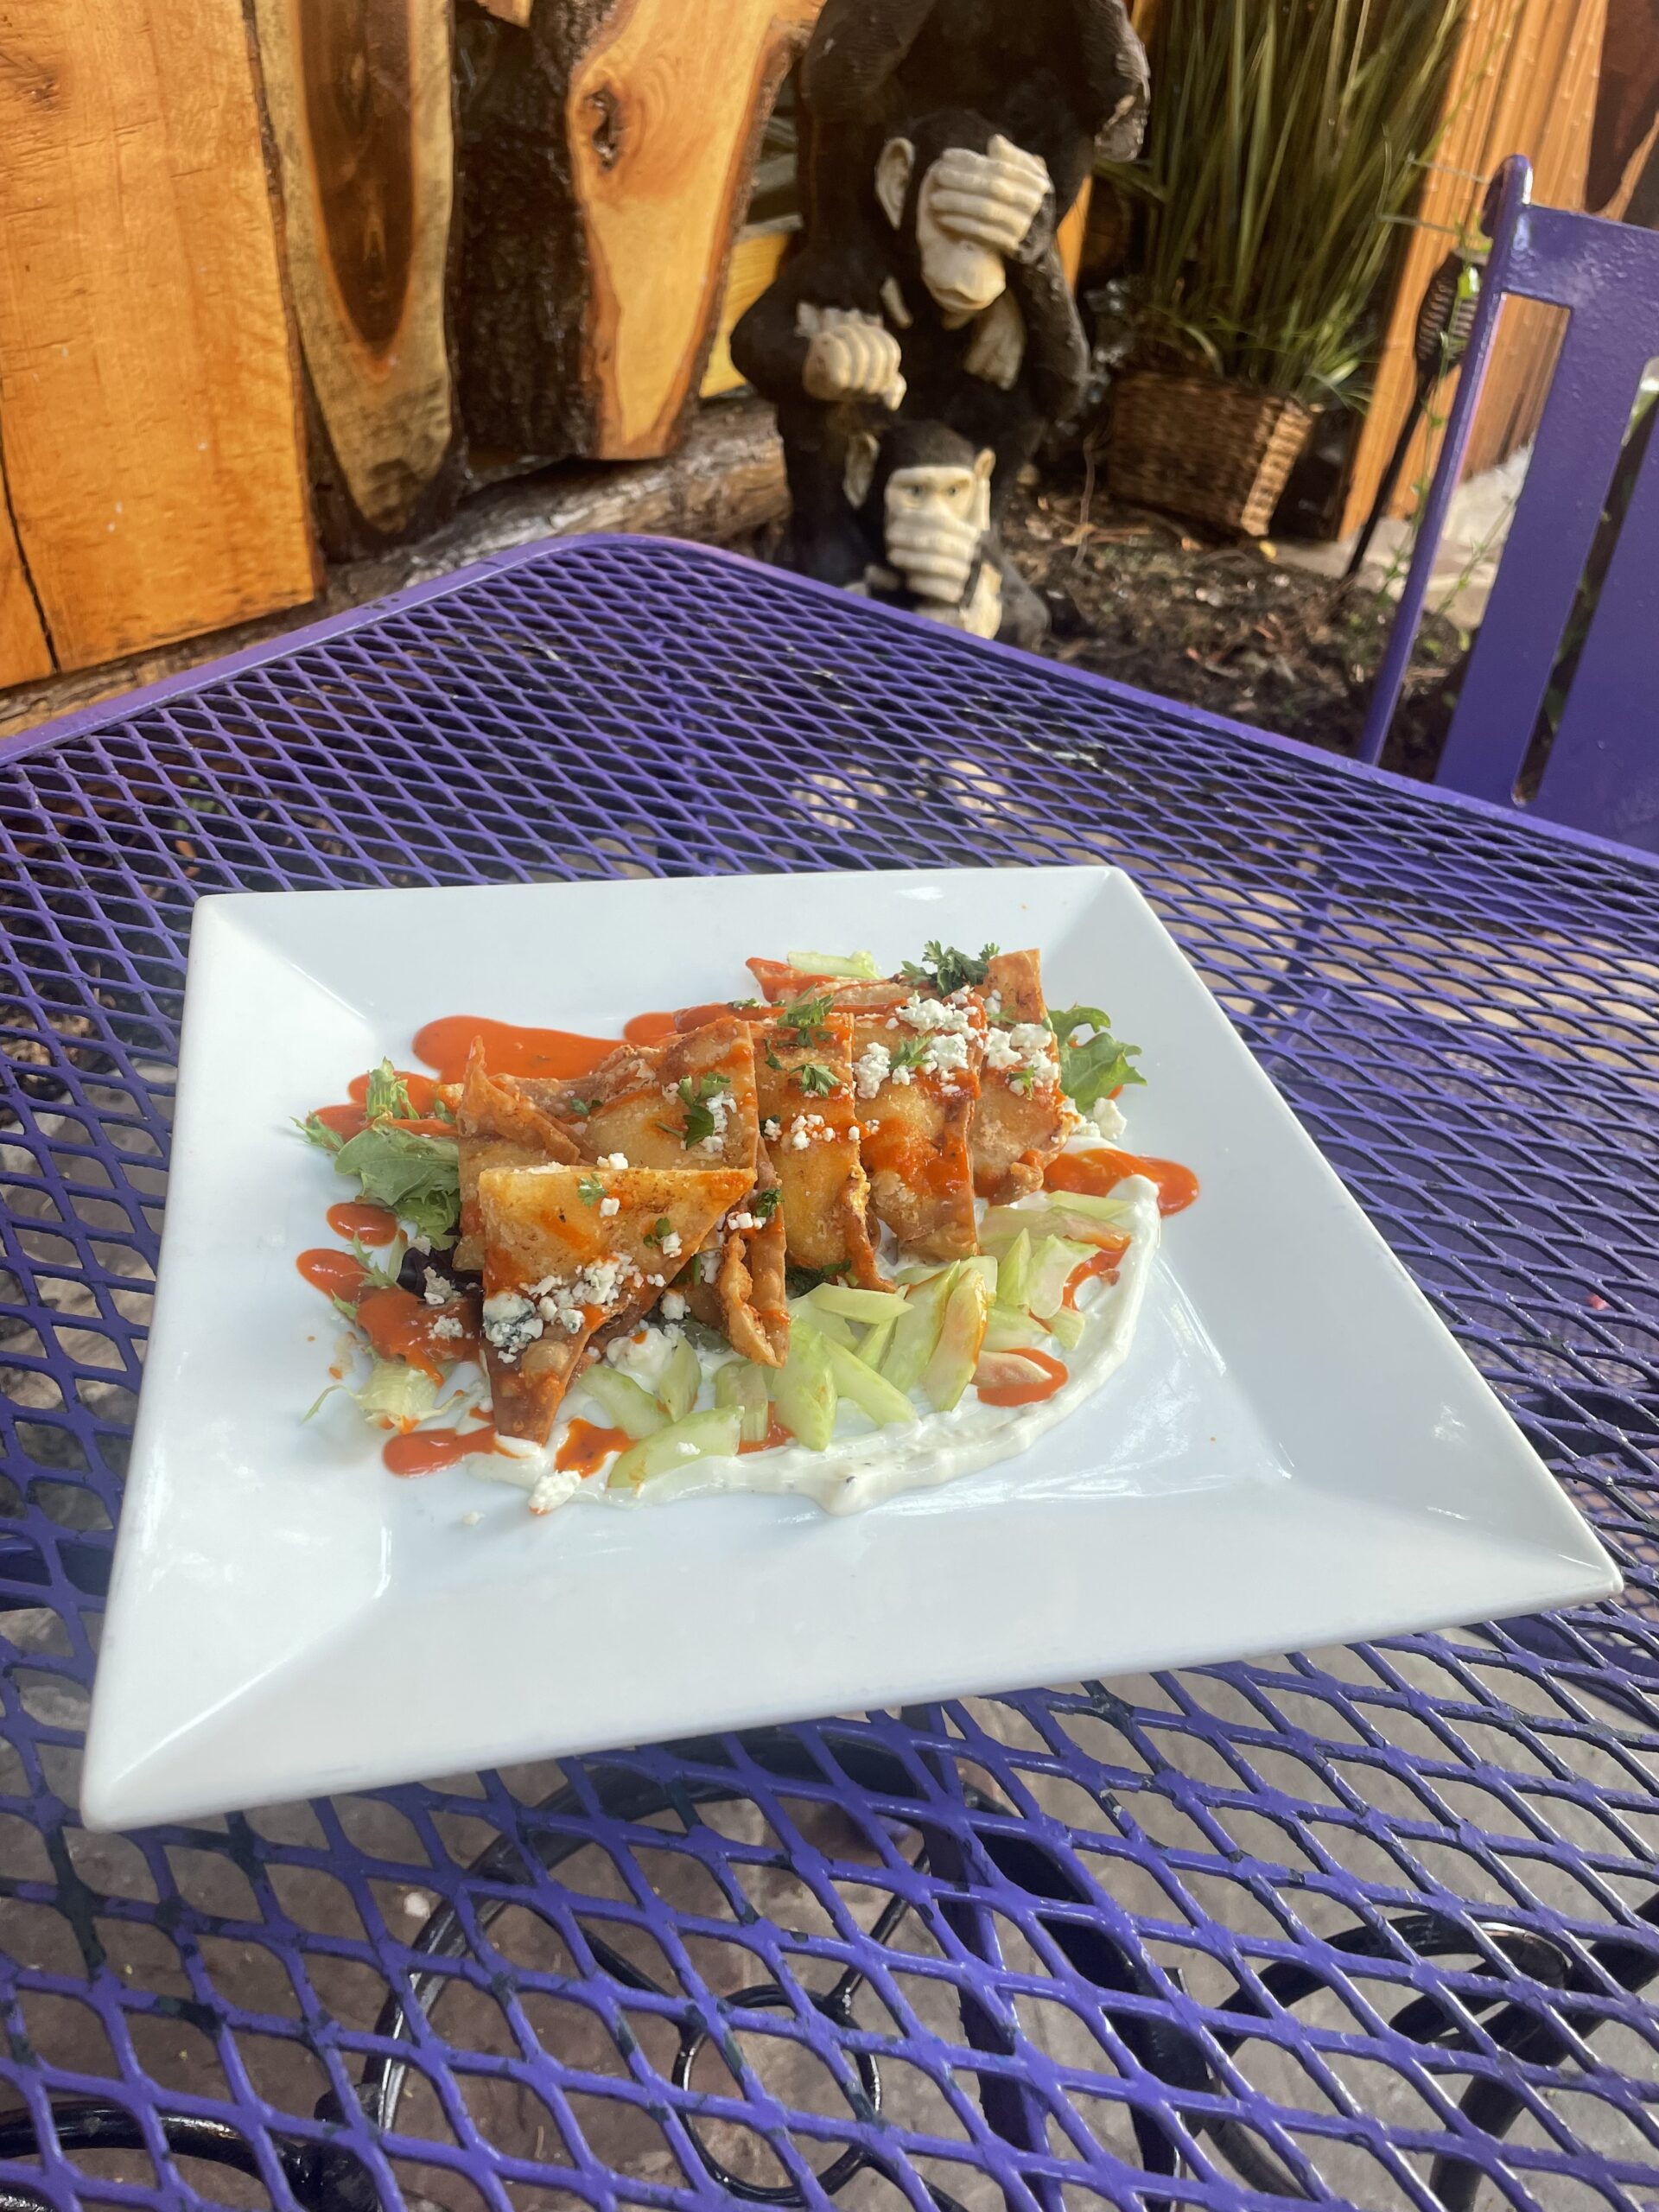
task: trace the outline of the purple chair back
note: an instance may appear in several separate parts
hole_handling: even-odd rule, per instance
[[[1567,308],[1571,318],[1489,607],[1462,684],[1439,779],[1454,789],[1496,803],[1519,807],[1515,788],[1549,685],[1628,432],[1645,367],[1659,353],[1659,233],[1530,204],[1531,168],[1516,156],[1499,173],[1487,226],[1492,242],[1483,296],[1441,457],[1423,512],[1409,577],[1370,708],[1361,757],[1377,760],[1403,686],[1448,510],[1461,474],[1505,299],[1516,296]],[[1650,850],[1659,850],[1659,435],[1654,436],[1628,511],[1532,808],[1555,821]]]

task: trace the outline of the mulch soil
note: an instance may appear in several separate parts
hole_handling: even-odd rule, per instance
[[[1080,480],[1052,478],[1018,493],[1003,534],[1022,571],[1048,601],[1052,626],[1044,652],[1090,671],[1336,752],[1353,753],[1363,729],[1370,686],[1389,638],[1395,606],[1377,591],[1312,575],[1278,562],[1270,547],[1207,537],[1199,528],[1141,510],[1116,506]],[[1433,776],[1449,723],[1467,639],[1442,615],[1427,616],[1383,765],[1423,778]]]

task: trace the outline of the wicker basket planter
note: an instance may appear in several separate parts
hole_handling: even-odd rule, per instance
[[[1280,497],[1310,432],[1314,417],[1300,402],[1213,378],[1143,370],[1122,378],[1114,389],[1107,447],[1108,479],[1113,496],[1256,537],[1265,536]]]

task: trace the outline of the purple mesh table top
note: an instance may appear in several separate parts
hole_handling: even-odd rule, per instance
[[[688,547],[598,539],[503,563],[10,747],[1,761],[0,1112],[0,1943],[6,1955],[0,2207],[101,2202],[523,2211],[586,2204],[1019,2208],[1329,2205],[1635,2212],[1659,2196],[1659,1694],[1654,1446],[1659,1440],[1659,873],[1643,860],[1345,766]],[[1133,1681],[1090,1682],[423,1785],[119,1840],[78,1826],[76,1769],[157,1247],[187,927],[199,892],[1103,859],[1131,868],[1316,1138],[1625,1567],[1620,1605]]]

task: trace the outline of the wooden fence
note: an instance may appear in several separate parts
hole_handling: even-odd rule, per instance
[[[791,219],[751,199],[757,173],[787,172],[786,149],[763,143],[776,92],[808,37],[822,0],[30,0],[5,10],[0,118],[0,686],[80,668],[307,602],[318,592],[325,559],[378,552],[429,533],[473,483],[571,456],[622,461],[673,450],[699,397],[734,381],[724,335],[779,262]],[[1571,199],[1582,182],[1605,0],[1471,0],[1454,117],[1424,212],[1433,222],[1465,224],[1494,160],[1519,144],[1539,158],[1542,196]],[[1362,510],[1402,414],[1410,325],[1443,241],[1426,231],[1406,253],[1379,401],[1356,459],[1350,514]],[[1489,446],[1525,423],[1541,346],[1494,387]]]
[[[1487,183],[1504,156],[1520,151],[1535,162],[1537,199],[1548,204],[1582,207],[1596,107],[1607,0],[1471,0],[1448,85],[1444,135],[1427,179],[1416,228],[1402,255],[1371,404],[1353,453],[1340,536],[1358,527],[1370,511],[1416,388],[1413,346],[1422,297],[1442,258],[1459,237],[1475,238]],[[1516,449],[1535,429],[1560,340],[1554,311],[1517,302],[1506,309],[1503,346],[1493,366],[1469,456],[1470,474],[1490,467]],[[1411,512],[1432,457],[1433,429],[1425,428],[1416,441],[1394,503],[1396,513]],[[1441,395],[1440,413],[1451,398],[1451,385]]]

